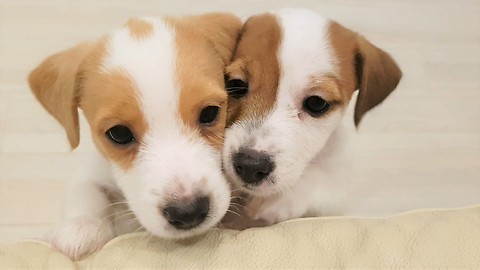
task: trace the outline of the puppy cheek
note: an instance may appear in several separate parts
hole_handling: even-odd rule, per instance
[[[160,190],[149,183],[148,178],[139,166],[135,166],[127,172],[123,171],[123,169],[117,167],[118,185],[123,193],[131,211],[132,210],[136,217],[142,225],[150,231],[161,236],[166,236],[164,230],[167,223],[162,216],[158,206],[162,204],[161,198],[165,197],[164,195],[153,192],[153,190]]]
[[[221,173],[211,177],[215,177],[215,179],[209,183],[208,189],[212,195],[212,203],[217,213],[223,215],[228,207],[230,195],[231,188],[229,183],[228,183],[226,178]]]

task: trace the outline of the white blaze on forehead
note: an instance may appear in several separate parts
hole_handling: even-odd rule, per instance
[[[279,93],[279,98],[287,93],[281,93],[287,91],[294,95],[303,90],[312,75],[327,74],[336,74],[333,52],[330,42],[328,29],[329,25],[329,20],[310,10],[294,9],[283,9],[275,12],[283,31],[283,36],[278,55],[281,72],[278,95]]]
[[[125,72],[133,82],[139,92],[139,96],[145,117],[150,127],[157,126],[164,130],[176,131],[177,121],[177,107],[179,95],[178,87],[175,78],[175,32],[163,21],[157,19],[147,18],[140,18],[153,25],[153,33],[141,39],[133,38],[130,34],[130,30],[126,27],[120,29],[112,33],[108,46],[108,55],[103,66],[106,72],[119,69]]]

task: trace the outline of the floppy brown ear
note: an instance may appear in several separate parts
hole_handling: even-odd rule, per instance
[[[222,59],[225,66],[229,64],[232,58],[240,33],[243,25],[240,18],[228,13],[210,13],[208,14],[190,17],[191,20],[209,40]]]
[[[357,40],[358,50],[355,57],[356,63],[357,88],[359,92],[356,104],[354,117],[355,125],[358,126],[364,114],[382,102],[397,86],[402,76],[402,73],[396,63],[389,54],[378,48],[362,37],[358,35]]]
[[[73,149],[77,147],[79,143],[79,137],[78,102],[77,97],[78,87],[76,80],[79,67],[86,54],[91,50],[92,44],[80,44],[68,50],[57,53],[49,57],[30,73],[28,80],[31,89],[37,99],[50,114],[55,117],[60,124],[64,127],[70,144]]]

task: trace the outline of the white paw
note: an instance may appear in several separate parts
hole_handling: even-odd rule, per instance
[[[255,200],[252,201],[252,205],[248,207],[249,211],[249,216],[255,220],[262,220],[269,225],[296,218],[299,218],[305,215],[306,209],[301,205],[298,202],[296,203],[289,198],[279,198],[275,200],[269,200],[259,203],[259,201]]]
[[[114,237],[113,229],[111,224],[108,220],[90,217],[80,217],[73,219],[67,220],[46,234],[46,240],[56,249],[74,260],[78,260],[82,257],[100,249],[103,245]]]
[[[254,215],[253,219],[256,220],[261,220],[265,221],[268,225],[270,225],[284,221],[289,219],[293,219],[295,217],[286,209],[280,209],[276,207],[267,207],[265,208],[260,210]]]

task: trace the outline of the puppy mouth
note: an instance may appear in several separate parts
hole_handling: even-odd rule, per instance
[[[243,184],[241,186],[243,190],[244,191],[252,195],[260,197],[263,197],[278,193],[278,190],[277,185],[275,181],[272,177],[268,177],[270,178],[266,179],[260,183],[255,184],[251,184],[239,181]]]
[[[246,183],[242,181],[242,187],[246,189],[253,190],[259,190],[267,188],[274,188],[275,184],[276,184],[275,180],[271,177],[270,177],[259,183]],[[259,187],[262,186],[263,184],[263,186],[267,185],[270,187]]]
[[[210,225],[212,218],[209,214],[203,223],[197,225],[189,228],[176,228],[172,226],[169,225],[172,236],[170,237],[173,239],[181,239],[188,238],[199,235],[205,233],[207,230],[216,226],[216,223],[211,225]]]

